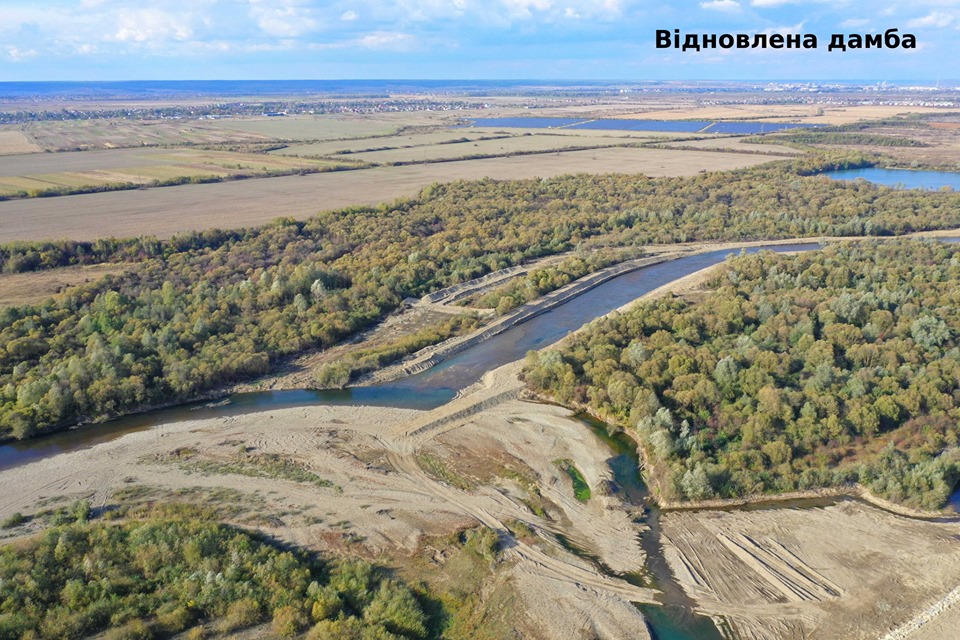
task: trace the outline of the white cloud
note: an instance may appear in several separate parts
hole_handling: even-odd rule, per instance
[[[369,49],[384,49],[398,51],[403,51],[408,50],[412,47],[416,40],[412,35],[398,32],[375,32],[362,37],[354,42],[358,46]]]
[[[949,26],[954,20],[954,16],[944,12],[934,11],[926,16],[912,20],[907,23],[907,28],[943,28]]]
[[[257,25],[266,35],[283,38],[297,38],[317,30],[320,22],[313,18],[312,8],[303,6],[301,1],[294,0],[282,3],[271,2],[263,0],[250,0],[250,16],[257,21]]]
[[[36,50],[32,49],[24,50],[14,46],[9,46],[5,48],[4,52],[7,59],[13,62],[20,62],[35,57],[37,54]]]
[[[122,9],[118,14],[118,27],[112,38],[119,42],[137,43],[144,44],[157,43],[168,40],[176,40],[183,41],[189,39],[193,34],[192,28],[180,19],[167,12],[156,9],[146,9],[132,10]]]
[[[701,2],[700,7],[704,9],[725,12],[738,12],[741,8],[740,3],[735,0],[713,0],[706,2]]]
[[[852,18],[843,21],[838,25],[842,28],[857,28],[862,27],[868,25],[870,21],[866,19],[858,19]]]
[[[358,15],[355,11],[349,10],[341,14],[340,19],[346,22],[354,21],[358,19]]]

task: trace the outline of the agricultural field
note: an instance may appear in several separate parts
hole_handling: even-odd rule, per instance
[[[252,135],[271,140],[332,140],[387,135],[397,132],[401,127],[434,125],[438,123],[438,118],[425,114],[375,114],[370,116],[352,115],[275,117],[226,119],[216,121],[222,132],[236,132],[241,135]]]
[[[0,156],[15,154],[22,154],[35,153],[43,150],[22,132],[17,130],[6,128],[0,128]]]
[[[795,122],[811,124],[838,125],[869,120],[878,120],[912,113],[929,114],[943,113],[944,109],[935,107],[880,105],[847,106],[833,105],[734,105],[730,106],[683,106],[658,110],[640,111],[607,116],[628,119],[690,120],[758,120],[778,122]]]
[[[437,182],[491,178],[503,180],[553,176],[575,173],[640,173],[650,176],[689,176],[704,172],[753,166],[771,161],[770,156],[715,152],[632,148],[604,149],[368,169],[217,183],[69,196],[69,207],[63,198],[34,198],[0,203],[0,237],[10,240],[67,239],[90,240],[105,236],[128,237],[151,234],[166,238],[180,231],[260,225],[283,215],[303,219],[320,211],[356,205],[370,205],[416,195],[422,188]]]
[[[380,114],[372,116],[344,115],[229,118],[217,119],[166,119],[162,120],[106,119],[30,122],[22,124],[0,126],[0,153],[23,153],[33,151],[66,151],[166,145],[211,145],[227,143],[254,143],[281,140],[332,140],[393,134],[403,127],[439,125],[454,121],[454,117],[435,114]]]
[[[182,179],[203,178],[226,178],[234,176],[267,175],[271,173],[288,173],[300,170],[312,171],[333,168],[345,163],[306,158],[302,159],[258,154],[192,149],[171,149],[149,148],[49,154],[38,154],[0,158],[0,196],[33,195],[49,190],[67,190],[129,184],[148,186],[152,183]]]
[[[100,265],[77,266],[43,271],[12,274],[0,274],[0,308],[8,306],[39,303],[72,286],[95,281],[107,274],[116,274],[131,270],[129,265],[104,264]]]
[[[347,157],[365,162],[379,164],[425,162],[461,158],[478,155],[491,156],[530,153],[541,153],[579,147],[609,147],[622,145],[624,141],[608,138],[582,138],[575,136],[554,136],[547,134],[529,134],[506,138],[420,146],[408,148],[356,153],[349,154]]]
[[[80,120],[31,122],[19,125],[5,125],[2,130],[20,130],[42,151],[71,151],[93,149],[105,149],[189,143],[194,144],[213,144],[227,142],[264,142],[265,136],[224,129],[215,120],[141,120],[106,119],[102,120]]]
[[[742,137],[722,137],[718,136],[700,140],[691,140],[665,143],[668,147],[685,148],[694,148],[708,150],[740,151],[750,153],[763,153],[791,155],[798,155],[802,152],[789,146],[770,144],[760,145],[748,142]]]

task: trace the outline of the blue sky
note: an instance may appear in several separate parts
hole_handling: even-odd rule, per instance
[[[23,80],[419,78],[510,79],[795,79],[956,80],[960,75],[956,62],[960,49],[960,0],[865,1],[843,0],[688,0],[667,3],[648,0],[363,0],[350,2],[297,0],[0,0],[0,81]],[[688,32],[814,33],[826,41],[831,33],[880,32],[892,27],[918,35],[918,50],[828,52],[824,41],[818,51],[673,52],[655,50],[654,30],[677,28]]]

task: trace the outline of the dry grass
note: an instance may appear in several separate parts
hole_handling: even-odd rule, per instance
[[[215,121],[169,121],[87,120],[83,121],[55,121],[33,122],[21,125],[24,130],[44,150],[109,149],[121,147],[137,147],[147,145],[177,144],[186,142],[209,144],[227,142],[262,142],[266,140],[264,136],[225,129]]]
[[[113,265],[102,265],[70,267],[33,273],[7,274],[0,275],[0,307],[39,303],[62,290],[74,285],[95,281],[104,275],[120,273],[131,268],[131,265]]]
[[[239,174],[261,174],[336,166],[336,162],[259,154],[201,150],[197,149],[124,149],[66,153],[36,154],[25,158],[9,157],[0,160],[0,195],[10,195],[42,189],[91,187],[129,183],[134,184],[147,184],[154,180],[158,181],[205,176],[224,177]]]
[[[249,135],[256,135],[268,139],[307,140],[352,138],[387,134],[395,132],[404,123],[395,117],[388,116],[336,115],[334,116],[301,116],[227,119],[218,121],[218,126],[225,131],[234,131]]]
[[[627,140],[610,138],[582,138],[574,136],[554,136],[545,134],[524,135],[491,140],[481,140],[459,143],[428,145],[409,148],[388,150],[352,154],[348,157],[372,163],[418,162],[460,158],[476,155],[503,155],[530,152],[539,152],[586,146],[612,146],[626,144]]]
[[[742,106],[726,106],[704,107],[689,106],[659,110],[641,111],[613,116],[620,118],[675,120],[694,119],[712,120],[721,119],[759,119],[771,121],[796,122],[824,124],[843,124],[866,120],[874,120],[888,118],[909,113],[941,113],[949,110],[934,107],[874,106],[830,106],[808,105],[744,105]]]
[[[0,238],[30,240],[67,237],[81,241],[106,236],[127,237],[143,235],[169,236],[183,230],[200,230],[213,227],[230,228],[262,224],[282,215],[303,219],[321,210],[376,203],[414,195],[429,184],[460,179],[517,179],[553,176],[570,173],[641,173],[652,176],[685,176],[708,170],[724,170],[756,165],[771,160],[766,156],[678,150],[614,148],[396,167],[197,185],[0,202]]]
[[[270,155],[315,156],[325,156],[347,152],[360,152],[376,149],[395,149],[433,145],[464,139],[474,140],[496,134],[485,132],[458,130],[446,130],[426,133],[407,134],[405,133],[397,135],[327,141],[291,145],[282,149],[272,151]]]
[[[23,132],[9,129],[2,129],[0,132],[0,156],[4,155],[36,153],[43,150],[26,136]]]
[[[745,143],[742,137],[719,137],[701,140],[681,141],[674,143],[669,143],[669,146],[680,147],[693,147],[706,150],[727,150],[744,151],[754,153],[769,153],[799,155],[801,152],[793,148],[781,145]]]

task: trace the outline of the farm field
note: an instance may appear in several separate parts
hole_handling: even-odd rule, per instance
[[[265,139],[302,140],[335,139],[365,137],[391,134],[404,126],[433,125],[439,121],[438,117],[430,114],[406,114],[343,115],[301,116],[225,119],[217,121],[218,127],[226,133],[232,131],[244,135],[255,135]]]
[[[667,146],[688,148],[693,147],[706,150],[733,150],[754,153],[762,153],[796,155],[803,153],[791,147],[782,145],[746,143],[742,137],[717,137],[708,139],[673,142],[668,142]]]
[[[0,129],[0,156],[11,154],[22,154],[35,153],[43,150],[37,145],[21,131],[9,129]]]
[[[182,144],[256,143],[277,140],[301,140],[340,139],[391,134],[406,126],[429,126],[454,121],[454,117],[435,114],[378,114],[373,116],[341,115],[204,119],[168,119],[162,120],[106,119],[29,122],[25,124],[0,126],[0,153],[22,153],[32,151],[65,151]]]
[[[590,147],[617,146],[630,142],[625,139],[620,140],[609,138],[582,138],[574,136],[528,135],[523,135],[500,139],[430,145],[350,154],[346,157],[370,163],[385,164],[400,162],[427,162],[476,155],[503,155],[521,153],[543,152],[588,146]]]
[[[320,157],[343,154],[349,152],[362,152],[374,149],[398,149],[442,144],[457,141],[473,141],[487,137],[513,135],[503,131],[497,132],[486,130],[445,130],[422,133],[399,133],[394,135],[311,142],[300,144],[292,144],[283,148],[270,151],[270,155],[297,156],[307,157],[314,156]]]
[[[361,153],[372,153],[397,149],[409,150],[429,146],[442,147],[447,144],[461,141],[474,142],[487,138],[517,138],[527,136],[549,136],[558,141],[564,138],[576,138],[579,142],[562,141],[562,146],[599,146],[605,144],[639,143],[662,140],[684,140],[694,136],[650,132],[554,129],[547,133],[540,129],[462,127],[454,129],[444,129],[423,133],[401,133],[394,135],[313,142],[302,144],[295,144],[268,152],[273,155],[314,156],[323,157],[331,155],[342,155],[350,152]]]
[[[0,196],[10,196],[40,192],[47,189],[71,189],[123,184],[149,185],[153,181],[201,177],[227,177],[235,175],[266,174],[273,172],[287,172],[303,169],[331,168],[343,163],[306,158],[302,159],[268,155],[191,149],[170,149],[150,148],[10,156],[0,158]]]
[[[39,303],[59,292],[74,285],[95,281],[104,275],[120,273],[131,269],[130,265],[103,264],[62,268],[43,271],[14,274],[0,274],[0,307],[27,304]]]
[[[612,118],[674,120],[768,120],[778,122],[795,122],[811,124],[827,124],[831,125],[844,124],[866,120],[877,120],[912,113],[932,114],[943,113],[946,109],[934,107],[881,105],[844,106],[822,105],[735,105],[731,106],[684,106],[659,110],[642,111],[606,116]]]
[[[429,184],[461,179],[519,179],[577,173],[640,173],[651,176],[690,176],[701,172],[749,167],[772,160],[770,156],[701,151],[623,148],[593,150],[369,169],[162,188],[0,202],[0,236],[8,240],[58,239],[89,240],[104,236],[133,237],[144,235],[170,236],[180,231],[259,225],[281,216],[305,218],[319,211],[357,205],[371,205],[401,197],[412,197]]]

